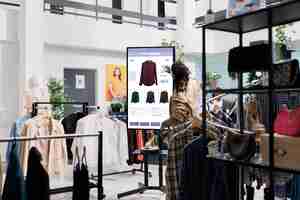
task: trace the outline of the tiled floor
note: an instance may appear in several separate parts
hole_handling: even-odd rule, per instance
[[[117,194],[119,193],[128,191],[137,188],[139,182],[143,182],[144,178],[144,174],[137,171],[135,175],[130,173],[104,177],[103,183],[104,187],[104,191],[106,196],[105,200],[117,200]],[[122,198],[122,199],[127,200],[163,200],[164,198],[163,193],[159,191],[147,191],[143,194],[137,194]],[[150,166],[150,170],[152,173],[152,178],[149,178],[149,184],[151,185],[158,184],[158,166]],[[51,200],[72,200],[72,196],[71,192],[66,194],[55,195],[51,196]],[[72,177],[68,176],[64,181],[59,184],[60,186],[64,185],[68,185],[72,184]],[[96,190],[92,190],[90,200],[97,200],[97,194]],[[52,180],[51,185],[56,185],[59,183],[54,183]],[[140,166],[136,166],[137,169]]]
[[[137,188],[139,182],[143,182],[144,178],[143,177],[143,173],[137,172],[134,176],[130,173],[111,176],[105,177],[103,181],[105,194],[106,196],[105,200],[117,200],[117,194],[123,192]],[[137,194],[122,198],[122,199],[127,200],[165,200],[163,193],[158,191],[148,191],[143,194]],[[152,178],[149,178],[149,185],[158,185],[158,166],[149,166],[149,169],[152,173]],[[51,196],[51,200],[72,200],[72,193],[63,194]],[[67,176],[69,177],[62,182],[61,181],[60,185],[72,185],[72,176]],[[255,200],[263,200],[263,191],[255,191]],[[92,190],[90,200],[97,200],[97,192],[94,190]],[[51,184],[59,184],[52,181]],[[137,169],[140,166],[136,166]]]

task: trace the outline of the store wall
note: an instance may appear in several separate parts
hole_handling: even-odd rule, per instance
[[[9,136],[9,129],[16,118],[18,113],[19,80],[18,82],[20,68],[19,61],[19,44],[17,39],[18,33],[18,12],[14,9],[8,9],[2,6],[0,6],[0,66],[0,137],[5,137]],[[6,144],[1,144],[0,149],[2,159],[5,154]]]
[[[63,47],[46,44],[45,47],[45,59],[44,63],[46,71],[45,72],[45,78],[56,77],[63,80],[63,69],[66,68],[91,69],[97,69],[96,80],[97,78],[96,87],[97,88],[96,95],[96,101],[98,105],[105,105],[105,90],[104,92],[105,84],[105,64],[126,64],[126,56],[125,52],[117,51],[113,51],[94,49],[87,49],[75,47],[73,48],[67,46]]]

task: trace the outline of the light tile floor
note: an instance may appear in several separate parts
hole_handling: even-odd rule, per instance
[[[104,191],[106,196],[105,200],[117,200],[117,194],[123,192],[138,188],[138,183],[144,181],[144,174],[140,172],[136,172],[134,175],[130,173],[104,177],[103,182],[104,187]],[[139,194],[133,195],[126,197],[121,198],[127,200],[161,200],[165,199],[163,193],[159,191],[147,191],[143,194]],[[148,170],[152,172],[152,178],[149,178],[149,184],[151,185],[158,184],[158,166],[149,166],[150,169]],[[72,193],[65,193],[67,194],[52,195],[50,200],[72,200]],[[56,181],[52,181],[50,185],[57,185],[61,186],[72,185],[72,176],[65,177],[63,182]],[[90,200],[97,200],[97,191],[92,189]],[[137,165],[136,167],[137,169],[141,166]]]
[[[137,172],[134,176],[130,173],[104,177],[103,181],[104,187],[104,191],[106,196],[105,200],[117,200],[117,194],[123,192],[137,188],[139,182],[143,182],[144,178],[143,173]],[[122,198],[124,200],[165,200],[165,197],[163,193],[159,191],[148,191],[143,194],[137,194]],[[158,167],[149,165],[149,169],[152,173],[152,178],[149,178],[149,185],[158,185]],[[70,193],[65,194],[55,195],[51,196],[51,200],[72,200],[72,194]],[[61,186],[68,185],[72,185],[72,177],[69,173],[69,176],[62,182],[56,181],[56,184],[52,179],[51,185],[59,184]],[[263,200],[263,194],[262,190],[255,192],[255,200]],[[97,194],[96,190],[92,190],[90,200],[97,200]],[[141,166],[137,165],[136,167],[137,169]]]

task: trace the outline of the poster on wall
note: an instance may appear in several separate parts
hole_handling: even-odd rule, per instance
[[[105,66],[106,70],[106,85],[105,89],[106,93],[106,101],[110,102],[114,100],[119,101],[125,101],[127,97],[127,70],[125,65],[119,64],[108,64]]]
[[[169,102],[173,89],[173,82],[171,72],[171,67],[175,60],[175,49],[172,47],[144,47],[146,48],[129,47],[127,50],[127,61],[128,83],[128,129],[159,129],[162,122],[169,118]]]
[[[244,14],[250,12],[257,10],[261,7],[262,3],[260,3],[264,0],[228,0],[228,6],[227,13],[227,17],[231,17]]]

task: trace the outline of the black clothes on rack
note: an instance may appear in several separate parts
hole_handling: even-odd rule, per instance
[[[155,103],[155,96],[153,91],[151,91],[147,92],[146,104],[147,103]]]
[[[49,200],[50,198],[50,193],[49,178],[48,174],[41,163],[42,159],[42,156],[40,152],[34,147],[33,146],[30,150],[28,161],[28,167],[26,179],[26,188],[27,200]]]
[[[90,192],[89,185],[89,172],[86,164],[82,163],[81,168],[79,162],[74,166],[73,177],[74,183],[72,200],[79,200],[86,199],[88,200],[90,195],[89,192]]]
[[[6,178],[4,185],[3,192],[2,200],[26,200],[26,194],[24,178],[21,167],[16,146],[14,143],[12,149],[10,153],[10,157],[7,169]]]
[[[209,180],[208,175],[209,177],[208,170],[209,172],[206,156],[208,153],[207,145],[209,141],[204,137],[202,137],[193,141],[191,144],[187,145],[185,149],[184,148],[183,164],[180,183],[182,191],[180,192],[180,196],[181,200],[189,200],[208,199],[209,192],[208,185],[207,181]]]
[[[237,187],[236,187],[238,179],[238,172],[236,167],[232,165],[222,163],[211,159],[207,159],[208,150],[207,145],[209,141],[206,137],[202,137],[195,140],[184,148],[184,154],[182,171],[180,181],[180,200],[196,200],[200,199],[211,200],[238,200],[238,191],[236,191]]]
[[[86,114],[81,112],[76,112],[78,113],[73,113],[66,117],[62,120],[62,124],[64,128],[65,134],[74,134],[76,131],[77,124],[78,120],[86,116]],[[73,160],[73,156],[71,148],[72,148],[73,139],[67,139],[66,142],[68,158],[69,160]]]

